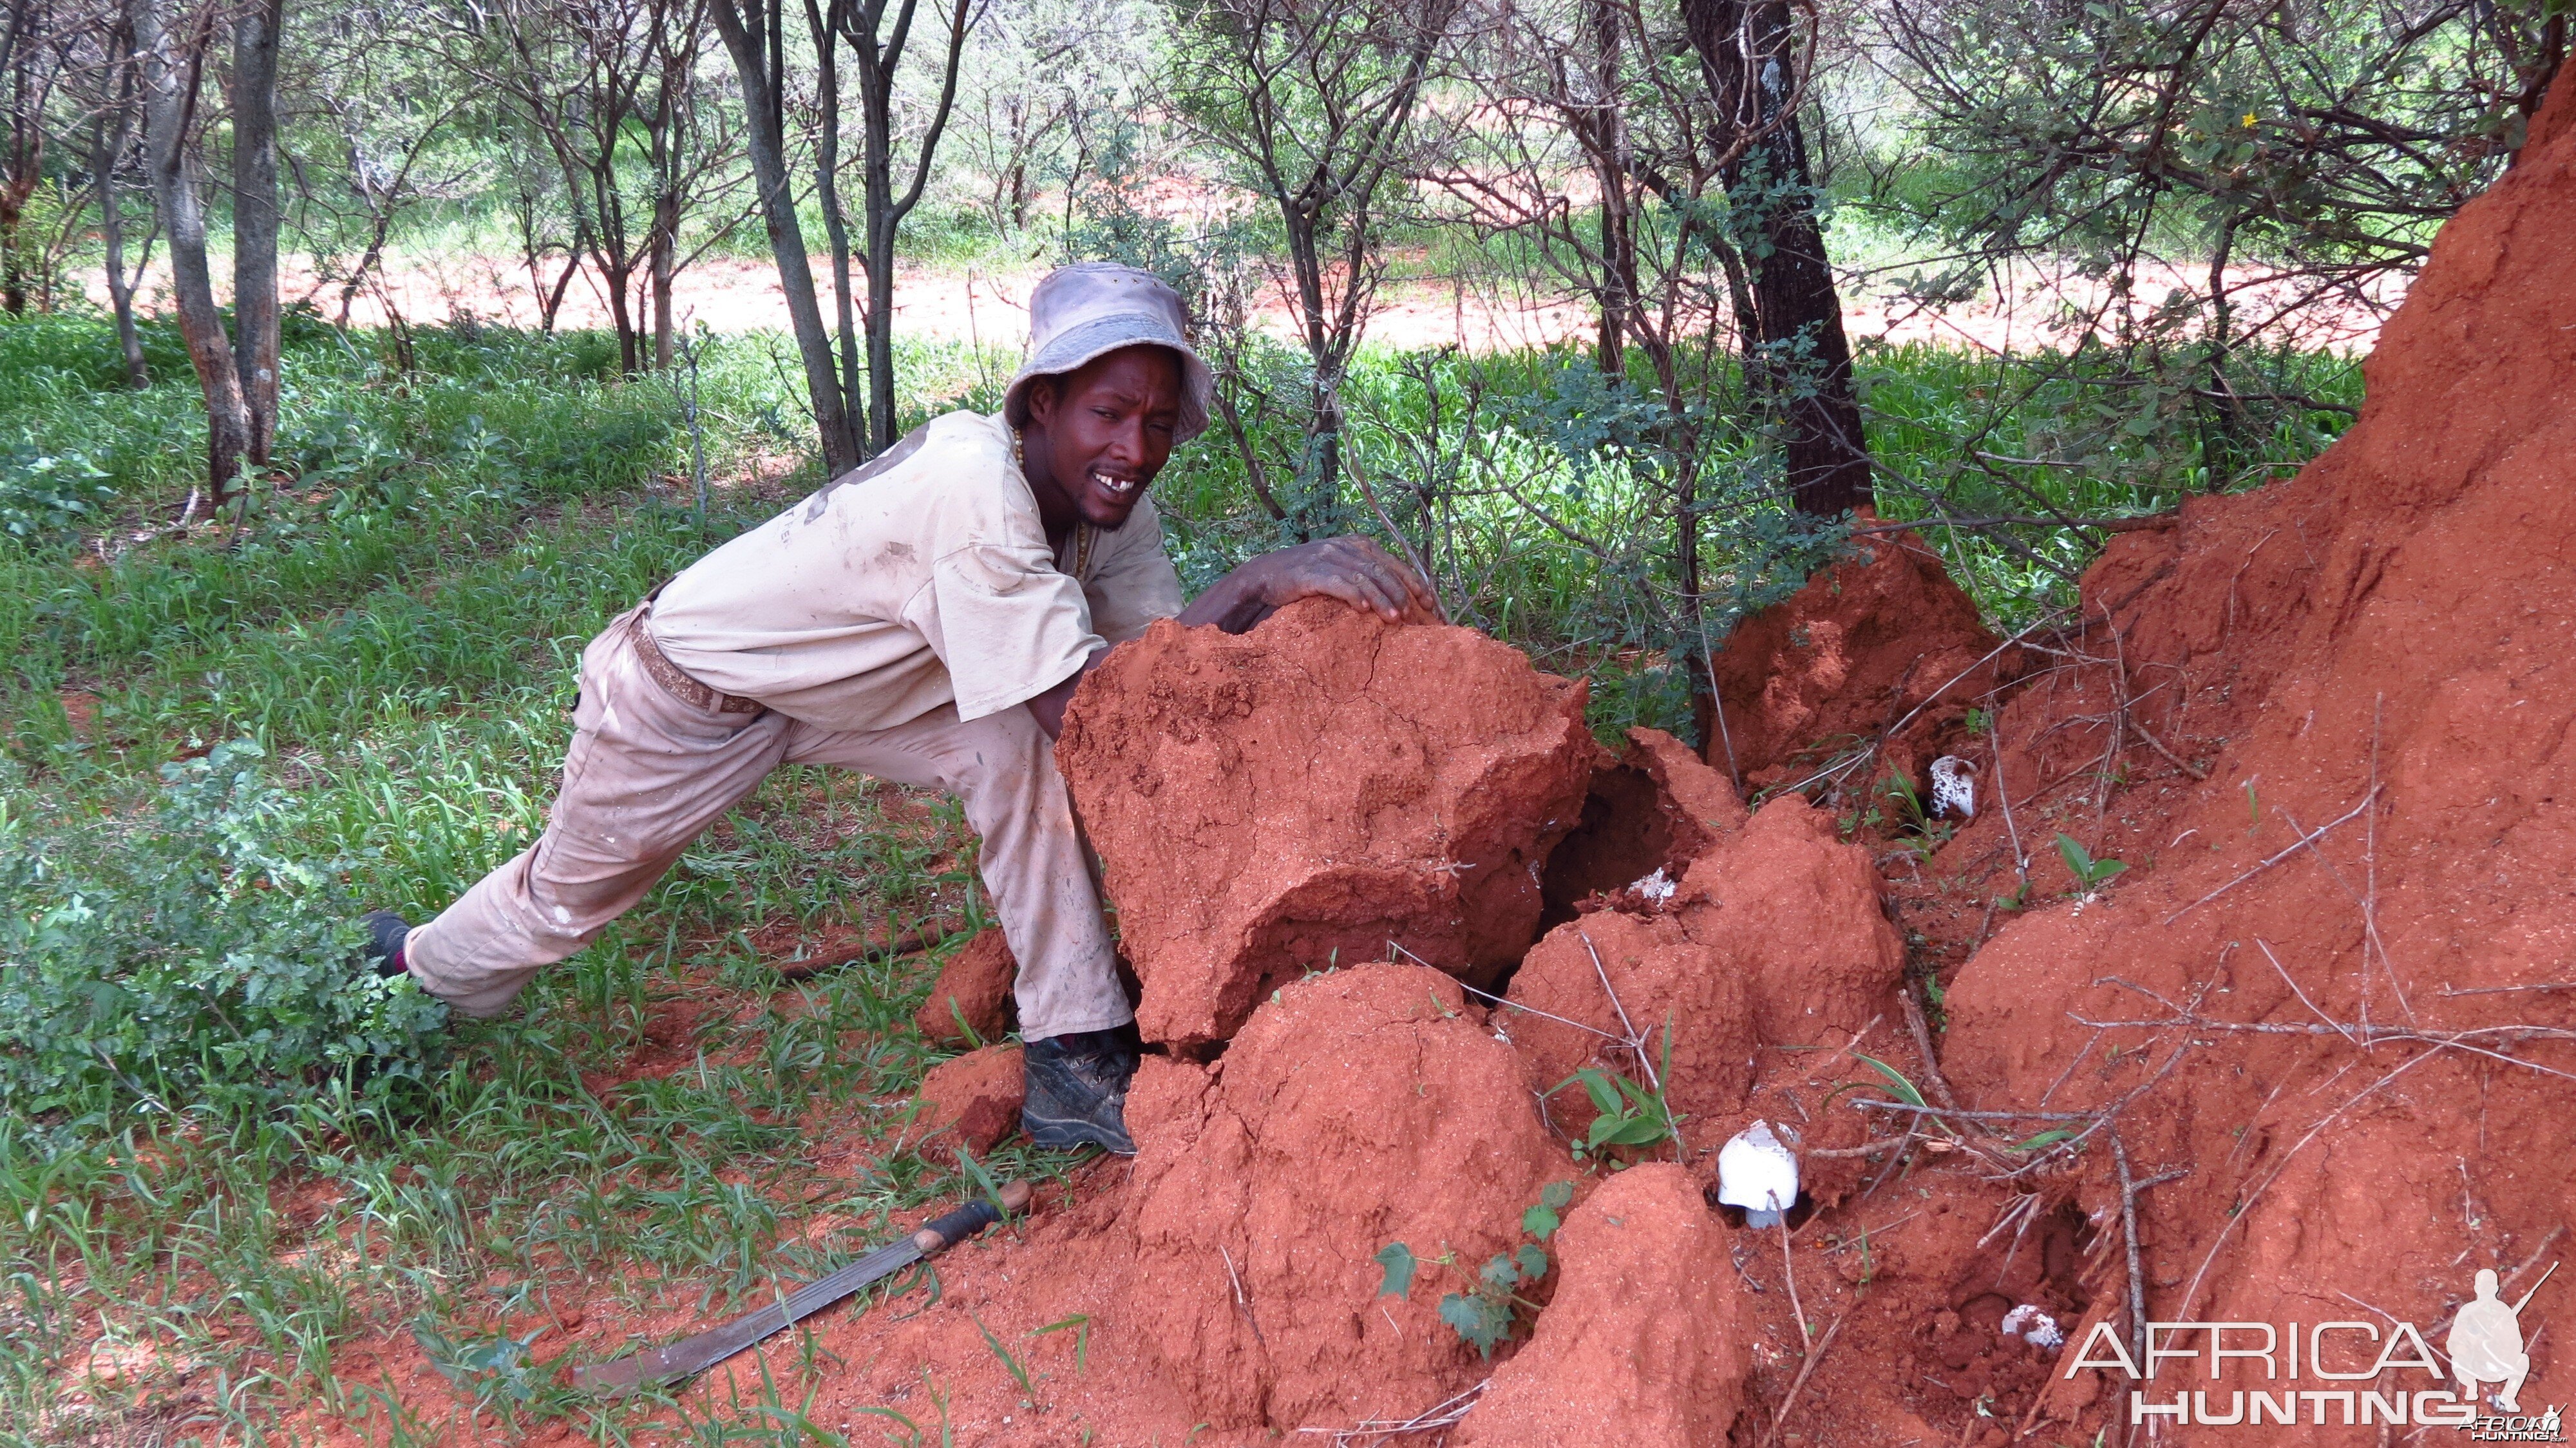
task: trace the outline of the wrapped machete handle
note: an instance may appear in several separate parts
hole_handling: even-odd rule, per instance
[[[970,1237],[1001,1219],[990,1201],[974,1201],[935,1219],[913,1234],[914,1243],[924,1257],[931,1256]],[[1014,1180],[1001,1187],[999,1193],[1003,1206],[1014,1213],[1025,1209],[1033,1193],[1027,1182]]]

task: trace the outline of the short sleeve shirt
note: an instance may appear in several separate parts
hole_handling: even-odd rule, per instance
[[[673,579],[653,603],[648,627],[661,650],[692,678],[818,727],[859,732],[895,727],[952,702],[961,720],[981,718],[1023,702],[1068,678],[1099,648],[1140,635],[1151,621],[1179,613],[1182,594],[1150,500],[1141,500],[1123,527],[1109,532],[1081,525],[1060,549],[1048,543],[1036,500],[1013,457],[1009,428],[996,416],[957,411],[932,420],[877,458],[705,556]]]

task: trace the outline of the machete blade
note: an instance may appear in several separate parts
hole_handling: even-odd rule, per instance
[[[914,1238],[905,1237],[792,1294],[783,1301],[673,1344],[573,1370],[570,1383],[578,1390],[612,1399],[689,1378],[924,1257]]]

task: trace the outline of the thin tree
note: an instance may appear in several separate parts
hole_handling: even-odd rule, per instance
[[[0,106],[5,106],[6,136],[0,138],[0,303],[10,314],[23,314],[28,299],[24,262],[27,246],[22,231],[28,204],[42,178],[48,138],[46,108],[65,63],[68,35],[50,0],[9,0],[5,21],[0,21]]]
[[[945,21],[937,98],[916,146],[909,178],[898,193],[895,106],[898,71],[911,38],[917,0],[898,0],[890,16],[888,0],[830,0],[823,17],[849,54],[860,100],[863,257],[867,294],[865,313],[867,447],[872,454],[895,442],[892,333],[896,249],[900,226],[920,202],[954,105],[960,62],[971,23],[971,0],[954,0],[935,14]],[[850,254],[833,166],[827,161],[817,166],[827,224],[833,228],[835,261]],[[826,87],[835,84],[838,54],[826,42],[821,73]],[[847,358],[847,300],[843,304],[845,390],[856,386]],[[827,137],[837,128],[837,107],[826,105],[823,120]],[[835,285],[845,300],[850,286],[846,268],[837,268]]]
[[[2316,406],[2287,376],[2283,352],[2317,311],[2380,312],[2428,253],[2434,229],[2517,158],[2533,112],[2566,59],[2568,9],[2557,0],[2446,0],[2395,8],[2337,0],[2190,0],[2167,6],[2062,7],[2051,0],[1894,1],[1870,11],[1885,72],[1908,99],[1909,141],[1945,156],[1942,180],[1916,192],[1882,182],[1876,204],[1946,244],[1954,270],[1935,291],[1956,293],[2024,259],[2078,259],[2110,295],[2071,309],[2103,318],[2082,331],[2120,364],[2093,368],[2095,397],[2152,433],[2168,409],[2197,422],[2200,484],[2215,491],[2270,475],[2262,438],[2338,406]],[[2180,294],[2180,305],[2131,307],[2139,292]]]
[[[88,164],[98,212],[104,276],[128,384],[137,391],[150,387],[150,377],[134,309],[135,294],[158,230],[147,226],[138,258],[128,265],[125,171],[135,165],[134,140],[137,111],[137,61],[123,13],[114,10],[93,17],[81,62],[70,71],[88,119]]]
[[[1288,510],[1291,530],[1305,536],[1337,527],[1344,414],[1342,388],[1384,266],[1379,252],[1386,187],[1404,173],[1424,95],[1463,4],[1453,0],[1186,0],[1178,16],[1170,96],[1185,123],[1226,161],[1230,178],[1273,208],[1284,232],[1291,297],[1308,368],[1303,450],[1297,469],[1301,495]]]
[[[806,0],[803,32],[816,60],[814,189],[826,231],[833,284],[833,323],[827,327],[807,255],[790,167],[786,98],[790,81],[784,0],[711,0],[710,13],[734,61],[743,92],[754,181],[804,370],[827,470],[838,473],[894,442],[895,404],[892,337],[895,266],[901,227],[924,195],[953,108],[965,40],[974,22],[973,0],[952,0],[929,13],[941,22],[936,98],[922,124],[908,168],[901,166],[897,84],[914,39],[919,0]],[[841,187],[845,122],[842,53],[846,49],[858,95],[859,236],[855,249]]]
[[[1604,508],[1577,528],[1554,502],[1515,484],[1502,488],[1507,498],[1590,559],[1603,601],[1630,600],[1615,625],[1617,641],[1683,661],[1699,737],[1715,740],[1717,702],[1706,653],[1728,624],[1711,602],[1709,547],[1739,516],[1774,505],[1768,485],[1720,465],[1729,452],[1748,452],[1744,399],[1732,361],[1750,335],[1746,265],[1721,226],[1724,175],[1749,141],[1717,115],[1675,19],[1636,0],[1499,0],[1460,64],[1479,98],[1472,123],[1458,127],[1421,179],[1451,199],[1454,220],[1534,264],[1519,286],[1587,304],[1598,318],[1592,360],[1560,370],[1553,388],[1562,415],[1575,420],[1560,445],[1572,469],[1614,468],[1631,509]],[[1476,446],[1472,417],[1487,389],[1472,362],[1461,379],[1419,371],[1430,403],[1442,387],[1468,400],[1465,443]],[[1445,471],[1440,460],[1425,457],[1412,473],[1427,482]],[[1725,548],[1738,576],[1748,571],[1747,548]]]
[[[1784,425],[1785,482],[1792,505],[1801,512],[1831,517],[1872,502],[1872,471],[1854,390],[1850,351],[1816,206],[1817,189],[1799,116],[1813,53],[1812,19],[1804,26],[1789,0],[1681,0],[1681,16],[1702,67],[1732,154],[1724,172],[1732,228],[1749,273],[1751,330],[1746,349],[1748,372],[1764,390]]]
[[[208,420],[208,495],[217,506],[233,497],[253,433],[242,379],[215,300],[207,251],[206,218],[198,182],[199,158],[195,144],[205,63],[217,17],[211,5],[175,17],[164,12],[160,0],[125,0],[126,18],[137,58],[149,178],[171,257],[172,286],[181,332],[202,389]]]
[[[724,184],[732,134],[701,125],[696,73],[704,12],[701,0],[514,0],[490,11],[496,33],[482,46],[469,16],[466,52],[484,76],[505,93],[555,162],[572,209],[575,244],[585,252],[618,338],[622,371],[632,374],[670,359],[672,279],[683,264],[676,240],[681,217]]]
[[[827,473],[837,475],[865,461],[855,419],[861,414],[847,405],[830,332],[825,326],[797,210],[797,193],[790,174],[785,96],[790,83],[785,42],[785,0],[710,0],[709,12],[735,65],[746,118],[745,135],[757,201],[778,271],[784,303],[805,374],[807,392]]]
[[[278,283],[280,213],[276,135],[280,34],[285,18],[283,0],[251,0],[232,16],[233,63],[231,76],[233,220],[234,358],[248,433],[244,447],[253,466],[267,465],[278,421],[281,317]]]

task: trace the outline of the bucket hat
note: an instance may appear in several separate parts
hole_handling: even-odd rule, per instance
[[[1175,442],[1186,442],[1206,429],[1213,376],[1187,340],[1186,308],[1175,290],[1149,272],[1118,264],[1094,262],[1063,266],[1042,279],[1030,295],[1031,339],[1027,357],[1006,391],[1002,411],[1007,425],[1023,429],[1029,421],[1028,390],[1037,379],[1065,374],[1108,352],[1140,343],[1170,348],[1180,358],[1183,384]]]

